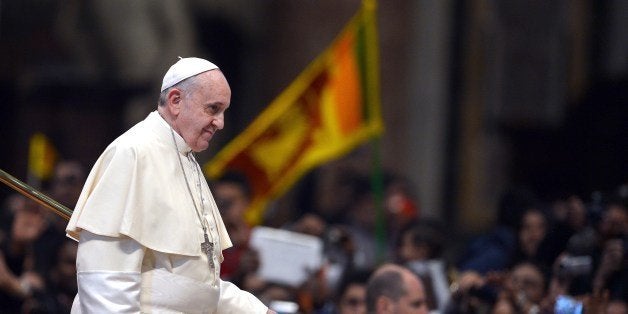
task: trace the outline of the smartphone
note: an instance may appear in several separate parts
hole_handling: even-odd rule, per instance
[[[583,314],[583,303],[577,300],[572,297],[565,295],[559,295],[556,300],[554,308],[554,314]]]

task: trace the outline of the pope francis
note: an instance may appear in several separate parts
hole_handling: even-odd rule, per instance
[[[68,236],[79,241],[77,260],[78,291],[71,313],[274,313],[254,296],[219,278],[223,250],[232,245],[207,183],[193,154],[207,149],[212,136],[224,126],[224,115],[230,103],[231,91],[226,78],[217,66],[206,60],[198,58],[182,58],[165,73],[156,110],[111,143],[97,160],[88,177],[67,228]]]

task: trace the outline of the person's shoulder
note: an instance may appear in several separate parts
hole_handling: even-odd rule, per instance
[[[154,133],[137,127],[137,125],[127,131],[110,143],[101,156],[105,159],[116,159],[125,157],[136,159],[145,159],[146,156],[156,155],[160,155],[164,153],[165,146]]]
[[[145,151],[149,152],[153,150],[162,148],[164,139],[159,136],[160,135],[146,125],[144,121],[142,121],[125,132],[117,139],[118,145],[121,149],[131,149],[140,152]]]

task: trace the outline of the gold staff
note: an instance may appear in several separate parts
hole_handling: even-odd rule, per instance
[[[1,169],[0,170],[0,181],[19,192],[20,193],[33,200],[53,211],[53,212],[66,220],[69,220],[72,214],[72,210],[71,210],[53,199],[37,190],[25,183],[14,177]]]

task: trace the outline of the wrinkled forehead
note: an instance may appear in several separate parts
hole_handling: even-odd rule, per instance
[[[195,85],[194,83],[195,91],[190,92],[199,92],[203,95],[207,97],[211,96],[220,97],[225,97],[230,98],[231,94],[231,90],[226,78],[220,70],[216,69],[216,70],[207,71],[200,74],[195,77]]]

